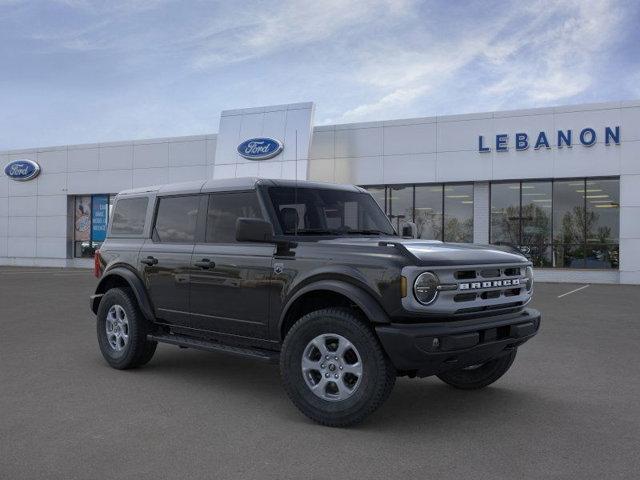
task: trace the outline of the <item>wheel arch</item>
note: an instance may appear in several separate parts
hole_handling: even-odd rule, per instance
[[[149,299],[146,289],[142,281],[137,274],[124,267],[114,267],[106,272],[100,280],[96,288],[95,295],[92,296],[91,307],[94,314],[97,314],[100,302],[103,296],[109,289],[116,288],[129,288],[133,293],[140,309],[147,320],[152,321],[155,319],[152,306]]]
[[[278,325],[281,341],[285,337],[287,332],[300,317],[309,312],[322,308],[339,306],[354,307],[358,310],[372,323],[389,323],[389,318],[379,303],[369,293],[355,285],[339,280],[322,280],[307,285],[296,292],[289,300],[283,309]]]

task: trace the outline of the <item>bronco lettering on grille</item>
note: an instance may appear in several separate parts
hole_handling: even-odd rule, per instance
[[[458,285],[458,290],[470,290],[499,287],[516,286],[520,286],[520,279],[507,279],[503,280],[485,281],[480,282],[476,282],[462,283]]]

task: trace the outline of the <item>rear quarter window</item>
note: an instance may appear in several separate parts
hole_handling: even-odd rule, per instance
[[[159,201],[155,227],[154,237],[157,241],[165,243],[194,243],[200,198],[200,195],[191,195],[189,196],[181,196],[160,198]]]
[[[118,199],[114,208],[111,228],[110,233],[112,236],[119,235],[138,235],[142,234],[144,229],[148,202],[148,197],[138,197],[136,198],[130,198]]]

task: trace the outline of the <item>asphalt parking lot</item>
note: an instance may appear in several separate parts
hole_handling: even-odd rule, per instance
[[[276,367],[238,358],[162,345],[147,368],[125,372],[109,369],[101,357],[95,340],[95,325],[87,300],[96,282],[88,271],[0,267],[0,478],[129,479],[163,478],[348,479],[368,478],[509,479],[526,478],[625,479],[640,478],[640,287],[593,285],[565,296],[581,284],[537,284],[534,306],[544,312],[541,333],[521,349],[514,367],[497,383],[481,392],[459,392],[434,379],[400,379],[389,401],[363,425],[348,429],[331,429],[313,424],[294,409],[281,387]]]

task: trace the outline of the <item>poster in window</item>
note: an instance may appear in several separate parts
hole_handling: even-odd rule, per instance
[[[91,196],[77,196],[75,204],[75,218],[74,237],[76,241],[89,241],[91,232]]]
[[[108,195],[94,195],[92,198],[92,203],[91,234],[93,242],[102,242],[105,240],[108,220]]]

